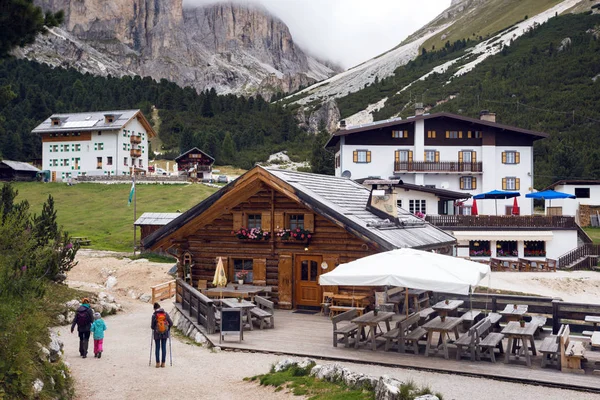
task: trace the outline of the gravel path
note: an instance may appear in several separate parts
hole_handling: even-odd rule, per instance
[[[139,302],[126,305],[126,312],[104,318],[108,328],[105,334],[104,351],[101,359],[93,358],[93,343],[90,339],[90,352],[88,358],[82,359],[78,352],[78,337],[76,333],[70,334],[68,326],[57,329],[65,344],[65,361],[69,363],[76,385],[77,399],[151,399],[157,397],[157,392],[165,393],[160,398],[171,399],[241,399],[274,400],[291,398],[289,394],[281,392],[276,393],[273,388],[261,387],[254,383],[244,382],[243,378],[268,372],[270,368],[280,357],[272,355],[224,352],[217,353],[192,344],[187,344],[173,337],[172,343],[173,365],[165,368],[155,368],[154,363],[149,367],[151,305]]]

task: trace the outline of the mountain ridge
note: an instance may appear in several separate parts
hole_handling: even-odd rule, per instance
[[[149,76],[155,79],[168,79],[184,87],[189,85],[200,91],[212,88],[223,94],[253,95],[259,93],[268,98],[277,91],[288,92],[326,78],[338,71],[333,64],[324,64],[306,53],[294,42],[287,25],[260,6],[227,2],[198,7],[183,7],[182,0],[124,0],[109,2],[101,0],[36,0],[35,4],[46,11],[65,10],[65,23],[59,28],[52,29],[49,37],[41,37],[32,45],[16,51],[16,55],[23,58],[39,60],[54,66],[72,67],[82,71],[104,76],[109,74],[117,76],[132,75]]]

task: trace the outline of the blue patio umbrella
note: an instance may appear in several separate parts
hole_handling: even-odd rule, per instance
[[[540,199],[545,200],[550,200],[550,208],[551,206],[551,199],[576,199],[576,196],[568,193],[553,191],[555,190],[546,190],[538,192],[526,194],[526,198]]]
[[[474,199],[495,199],[495,204],[496,216],[497,214],[497,199],[507,199],[521,196],[519,192],[514,192],[494,190],[489,192],[483,193],[473,196]]]

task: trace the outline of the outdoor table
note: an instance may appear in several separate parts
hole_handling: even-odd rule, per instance
[[[250,298],[251,300],[257,295],[262,292],[270,290],[272,288],[265,286],[258,286],[246,284],[240,285],[231,283],[224,287],[217,287],[204,290],[203,292],[207,297],[212,298],[235,297],[240,296],[244,298]]]
[[[462,319],[457,317],[445,317],[444,322],[439,316],[424,324],[422,327],[428,332],[425,356],[429,356],[433,339],[433,334],[438,331],[440,336],[439,339],[438,344],[435,348],[433,353],[437,352],[439,345],[442,345],[444,352],[444,356],[447,360],[449,358],[448,351],[448,343],[450,332],[454,332],[455,336],[455,339],[459,339],[458,326],[462,321]]]
[[[349,303],[353,306],[357,305],[361,305],[362,306],[364,302],[367,298],[369,296],[365,295],[359,295],[337,294],[333,294],[333,296],[331,296],[332,300],[332,305],[337,305],[337,303]]]
[[[371,311],[350,321],[359,326],[359,331],[367,344],[370,338],[372,346],[372,350],[376,350],[376,338],[383,333],[377,333],[378,324],[385,321],[387,330],[388,332],[390,329],[390,321],[395,314],[392,312],[379,312],[375,316],[373,311]],[[355,348],[358,348],[360,340],[358,336],[355,342]],[[365,334],[365,328],[370,328],[366,336]]]
[[[529,323],[525,323],[524,327],[521,327],[519,322],[511,321],[507,325],[501,332],[503,334],[508,338],[508,343],[505,355],[505,363],[509,363],[511,355],[511,353],[514,353],[517,359],[523,352],[525,354],[527,366],[531,368],[531,356],[529,350],[531,348],[532,354],[537,355],[534,339],[534,335],[537,329],[537,325]],[[518,343],[520,339],[521,345],[519,348]],[[530,343],[531,347],[528,346],[528,342]]]
[[[237,298],[225,298],[221,300],[221,303],[230,308],[242,309],[242,314],[246,314],[247,319],[250,330],[253,330],[250,310],[257,306],[253,303],[243,299],[240,303]]]
[[[600,323],[600,316],[585,316],[585,321],[588,322],[592,322],[594,326],[594,329],[596,329],[598,323]]]
[[[445,301],[445,300],[439,302],[433,306],[432,305],[433,310],[437,311],[440,316],[447,316],[449,312],[456,310],[457,308],[463,304],[464,304],[464,301],[460,300],[449,300],[447,305]]]
[[[420,305],[419,300],[420,296],[426,293],[426,290],[416,289],[408,289],[409,304],[412,299],[415,312],[416,311],[420,311]],[[404,302],[406,297],[406,289],[400,293],[400,296],[392,300],[388,298],[388,302],[395,304],[397,309],[399,309],[399,307],[396,303]],[[408,306],[409,307],[408,303],[404,305],[405,312]]]
[[[516,305],[516,309],[514,304],[507,304],[504,310],[498,312],[502,315],[505,316],[508,322],[515,321],[519,321],[528,310],[528,305]]]

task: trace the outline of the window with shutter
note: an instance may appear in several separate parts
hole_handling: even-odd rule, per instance
[[[358,151],[353,151],[353,161],[354,163],[358,163]]]
[[[367,163],[371,162],[371,152],[367,150],[358,150],[354,151],[354,162],[357,163]]]
[[[518,164],[520,163],[520,152],[515,152],[515,163]]]
[[[262,213],[261,223],[261,227],[263,231],[271,232],[271,213],[267,211]]]
[[[502,189],[505,190],[507,189],[507,178],[502,178]]]
[[[460,151],[458,153],[458,162],[461,163],[463,162],[463,153],[464,152]]]
[[[506,152],[502,152],[502,163],[505,164],[507,163],[507,157]]]
[[[241,228],[243,227],[243,214],[240,212],[234,212],[233,215],[233,230],[236,231]]]
[[[503,163],[508,164],[518,164],[517,158],[518,160],[517,152],[515,151],[507,151],[502,153],[503,161]]]
[[[408,162],[412,162],[413,160],[413,151],[408,151]]]
[[[520,190],[520,178],[516,178],[515,181],[515,190]]]
[[[439,162],[440,160],[440,153],[441,152],[437,151],[435,153],[435,162]]]
[[[314,232],[314,214],[310,213],[306,213],[308,214],[304,214],[304,229],[305,229],[311,232]]]
[[[282,212],[275,212],[274,215],[274,229],[282,229],[285,227],[284,220],[284,213]]]
[[[371,162],[371,151],[367,151],[366,154],[366,162],[369,163]]]
[[[477,189],[477,179],[476,177],[472,177],[472,189]]]
[[[250,228],[248,229],[255,228],[262,228],[262,215],[260,214],[247,214],[246,217],[246,222],[245,227]]]

